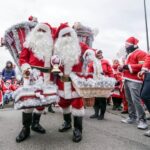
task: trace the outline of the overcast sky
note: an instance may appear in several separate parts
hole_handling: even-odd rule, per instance
[[[1,19],[0,28],[0,36],[4,35],[5,30],[14,24],[19,23],[23,21],[27,21],[27,18],[31,15],[36,16],[40,22],[47,22],[54,26],[58,26],[62,22],[69,22],[72,26],[74,22],[79,21],[83,24],[93,28],[99,28],[99,33],[97,37],[95,37],[95,41],[93,47],[98,49],[102,49],[106,58],[110,59],[115,57],[115,53],[123,46],[124,42],[129,36],[133,36],[137,37],[140,41],[139,45],[141,49],[146,50],[146,45],[145,26],[143,0],[52,0],[0,0],[1,3],[0,8],[0,21]],[[0,68],[4,64],[6,60],[10,58],[7,52],[2,48],[0,48]],[[146,0],[147,4],[148,25],[150,31],[150,0]]]

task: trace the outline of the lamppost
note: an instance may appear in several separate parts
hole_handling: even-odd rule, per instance
[[[147,16],[146,5],[146,1],[144,0],[144,8],[145,20],[146,34],[147,48],[148,53],[150,49],[149,48],[149,40],[148,29],[147,20]]]

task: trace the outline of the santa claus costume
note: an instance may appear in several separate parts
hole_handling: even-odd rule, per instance
[[[6,83],[5,81],[2,87],[3,95],[3,103],[6,104],[10,101],[12,100],[12,95],[14,90],[15,91],[16,90],[15,86],[12,85],[12,81],[10,80],[6,80]]]
[[[53,43],[52,28],[49,24],[45,23],[38,23],[34,29],[30,32],[25,41],[23,50],[21,52],[19,60],[20,65],[24,76],[28,76],[32,70],[32,68],[36,68],[36,72],[37,71],[43,76],[44,80],[44,84],[49,84],[50,82],[50,59],[52,55]],[[44,110],[44,107],[39,107],[35,109],[24,109],[23,113],[22,114],[22,119],[23,127],[19,135],[17,136],[16,141],[16,142],[20,142],[26,139],[30,134],[30,126],[33,131],[43,134],[45,133],[45,129],[39,124],[42,111]],[[24,85],[29,84],[29,80],[28,78],[24,78]],[[46,67],[48,71],[44,72],[44,70]]]
[[[82,137],[82,119],[84,115],[84,111],[83,100],[78,94],[75,90],[73,86],[69,76],[71,72],[80,73],[82,72],[82,64],[83,66],[82,56],[86,49],[88,49],[88,46],[82,43],[79,43],[77,36],[74,30],[70,27],[69,27],[67,23],[65,23],[60,25],[56,33],[56,40],[54,53],[60,57],[62,61],[62,66],[60,67],[61,73],[60,73],[58,78],[57,79],[57,84],[59,89],[58,94],[59,92],[60,99],[59,104],[63,111],[64,123],[59,130],[59,132],[64,132],[71,128],[72,127],[71,122],[71,113],[72,113],[74,120],[73,142],[77,142],[81,141]]]
[[[122,109],[121,105],[123,96],[122,89],[123,83],[122,81],[123,77],[122,79],[122,74],[123,73],[119,72],[118,68],[120,65],[119,60],[115,59],[114,58],[112,67],[113,69],[113,73],[115,78],[117,82],[113,91],[112,96],[113,106],[113,110],[122,110]]]
[[[90,116],[91,119],[95,118],[99,120],[103,120],[104,118],[105,113],[106,111],[106,107],[107,103],[106,102],[107,98],[105,97],[97,97],[95,98],[94,109],[94,114]],[[101,64],[102,69],[101,73],[106,76],[110,77],[114,77],[113,75],[113,71],[111,66],[109,62],[105,59],[103,58],[102,51],[100,50],[96,50],[96,56],[98,60],[99,64],[100,66]],[[95,63],[91,62],[88,67],[88,72],[95,72],[94,68],[94,64]]]
[[[142,80],[138,78],[138,73],[141,69],[147,55],[147,53],[139,49],[137,43],[138,45],[139,40],[134,37],[131,37],[126,40],[125,46],[127,54],[127,58],[125,64],[120,68],[120,72],[121,70],[123,71],[124,83],[125,91],[125,95],[127,99],[128,103],[128,109],[129,117],[125,119],[122,120],[123,123],[127,123],[130,124],[134,123],[138,120],[139,120],[137,128],[140,129],[147,129],[148,126],[146,122],[146,118],[144,110],[141,104],[141,100],[140,93],[142,86]]]

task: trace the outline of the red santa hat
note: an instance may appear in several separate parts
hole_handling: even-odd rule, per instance
[[[131,45],[137,46],[137,45],[139,41],[137,38],[133,37],[129,37],[126,41],[126,44]]]
[[[37,17],[31,16],[27,19],[30,21],[34,22],[38,22]]]
[[[70,27],[69,26],[67,22],[65,23],[61,23],[59,27],[58,27],[56,32],[55,35],[55,39],[63,36],[64,34],[73,32],[74,30]]]
[[[53,29],[49,23],[40,23],[36,25],[37,30],[38,29],[42,29],[46,31],[48,31],[52,34],[52,38],[54,36],[53,33]]]

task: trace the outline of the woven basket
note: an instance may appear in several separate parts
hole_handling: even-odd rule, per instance
[[[99,97],[104,97],[108,98],[111,94],[112,88],[93,88],[89,87],[85,88],[81,88],[77,87],[77,86],[73,81],[73,85],[79,95],[84,98],[88,98]]]

